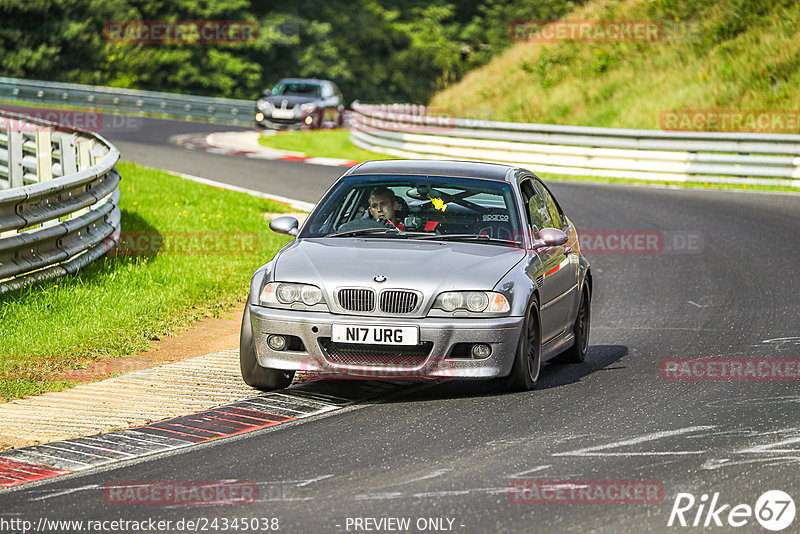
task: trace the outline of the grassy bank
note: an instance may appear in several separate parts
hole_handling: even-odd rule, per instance
[[[800,110],[797,88],[800,84],[800,35],[797,31],[800,7],[795,1],[727,0],[709,2],[702,0],[625,0],[618,2],[593,0],[563,18],[569,20],[588,19],[657,21],[664,28],[655,42],[592,42],[518,43],[483,67],[472,71],[458,83],[435,95],[430,104],[436,108],[449,110],[457,116],[524,122],[660,129],[662,114],[669,110]],[[705,124],[704,130],[733,129]],[[795,119],[794,130],[782,133],[798,133]]]
[[[269,231],[263,213],[288,211],[284,205],[247,195],[190,182],[161,171],[122,162],[118,167],[122,176],[120,208],[122,212],[123,244],[116,255],[109,255],[93,263],[75,277],[66,277],[38,284],[0,297],[0,396],[7,399],[64,388],[73,383],[63,375],[99,360],[134,354],[147,348],[150,340],[160,338],[198,318],[217,315],[246,297],[252,272],[289,239]]]
[[[348,159],[354,161],[397,159],[392,156],[364,150],[351,143],[349,130],[316,130],[312,131],[300,130],[294,131],[278,132],[274,135],[262,135],[259,140],[262,145],[276,149],[302,153],[309,157],[326,157]]]

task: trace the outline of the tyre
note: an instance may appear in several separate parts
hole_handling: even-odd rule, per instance
[[[584,285],[581,294],[580,305],[573,328],[574,344],[557,358],[558,363],[580,363],[584,361],[587,353],[590,328],[591,306],[591,297],[588,285]]]
[[[510,375],[501,380],[501,384],[506,391],[527,391],[533,389],[539,377],[541,366],[541,340],[538,307],[538,302],[534,299],[529,306],[523,326],[515,358]]]
[[[250,316],[246,305],[244,311],[240,336],[240,367],[243,380],[247,385],[263,391],[268,391],[285,388],[291,384],[295,372],[262,367],[258,362],[254,346]]]

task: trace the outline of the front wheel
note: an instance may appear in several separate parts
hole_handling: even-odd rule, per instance
[[[514,361],[510,375],[501,380],[503,388],[508,391],[527,391],[534,388],[539,377],[541,366],[541,340],[539,324],[538,302],[534,300],[529,306],[527,312]]]
[[[292,382],[295,372],[262,367],[258,362],[255,351],[249,311],[246,304],[244,311],[240,336],[240,368],[243,380],[248,385],[263,391],[287,388]]]

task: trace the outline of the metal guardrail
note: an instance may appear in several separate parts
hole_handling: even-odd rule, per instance
[[[36,281],[74,273],[116,246],[120,231],[119,188],[120,176],[115,167],[120,155],[118,150],[101,136],[63,127],[52,123],[12,113],[0,112],[0,294],[25,286]]]
[[[569,175],[687,182],[730,183],[800,187],[800,136],[779,134],[684,132],[517,123],[448,118],[428,115],[425,107],[405,104],[366,105],[354,101],[351,123],[351,141],[359,147],[401,157],[492,161],[530,167],[535,171]]]
[[[25,101],[53,105],[87,107],[112,111],[215,121],[231,124],[252,124],[255,101],[218,98],[126,89],[0,77],[0,99]]]

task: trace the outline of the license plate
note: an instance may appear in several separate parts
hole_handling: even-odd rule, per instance
[[[380,326],[332,325],[332,341],[342,343],[365,344],[400,345],[414,345],[418,344],[419,336],[418,326]]]
[[[274,109],[272,112],[272,117],[280,119],[290,119],[294,118],[294,111],[292,110]]]

